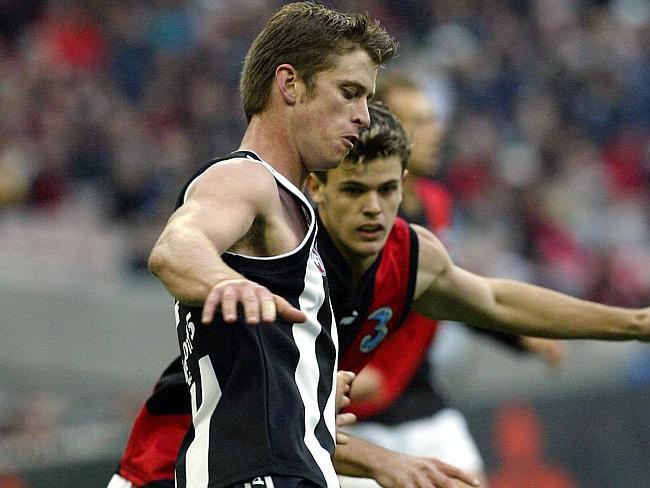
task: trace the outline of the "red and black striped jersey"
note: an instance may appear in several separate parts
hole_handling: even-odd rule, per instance
[[[338,327],[340,356],[339,369],[358,372],[370,361],[379,345],[396,329],[402,324],[412,305],[417,274],[418,254],[418,242],[416,234],[406,221],[397,218],[387,240],[379,256],[355,285],[350,268],[336,248],[325,227],[321,224],[318,239],[324,263],[327,270],[333,307]]]

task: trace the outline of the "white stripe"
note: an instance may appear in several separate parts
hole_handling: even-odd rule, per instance
[[[320,419],[320,414],[318,403],[319,368],[316,356],[315,344],[316,338],[322,329],[318,321],[317,314],[325,299],[321,273],[310,258],[307,265],[304,290],[299,299],[300,309],[307,313],[308,319],[305,323],[294,324],[292,330],[294,339],[299,350],[300,355],[295,374],[295,380],[305,407],[305,435],[304,442],[318,465],[326,481],[328,487],[338,487],[338,480],[328,451],[321,446],[315,435],[315,429]],[[332,434],[335,423],[334,403],[335,399],[335,389],[334,387],[326,405],[325,417],[328,428]]]
[[[330,301],[330,312],[332,316],[331,327],[331,333],[332,340],[336,348],[335,362],[333,371],[332,372],[332,383],[333,387],[332,392],[325,406],[325,422],[329,432],[333,439],[335,440],[336,436],[336,381],[337,383],[336,373],[338,370],[338,331],[333,309]]]
[[[194,430],[194,438],[186,453],[186,486],[193,488],[207,487],[209,482],[209,468],[208,461],[210,420],[222,393],[215,373],[209,357],[207,355],[199,359],[200,378],[202,394],[201,404],[197,409],[196,384],[192,384],[190,389]]]
[[[133,488],[134,486],[132,483],[124,478],[117,474],[114,474],[109,483],[107,487],[108,488]]]
[[[265,479],[266,487],[269,488],[274,488],[274,484],[271,476],[265,476],[264,481]]]

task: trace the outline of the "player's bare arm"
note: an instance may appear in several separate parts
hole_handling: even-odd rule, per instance
[[[282,210],[277,186],[272,175],[257,163],[243,159],[212,166],[200,177],[188,193],[185,203],[173,214],[153,249],[149,259],[149,267],[173,296],[183,303],[204,305],[203,322],[210,323],[216,311],[220,310],[226,322],[235,322],[238,308],[242,307],[247,323],[272,322],[278,313],[289,321],[300,322],[305,320],[304,315],[292,307],[282,298],[272,294],[264,287],[246,279],[223,262],[220,254],[230,251],[261,255],[265,246],[278,246],[273,240],[274,227]],[[255,180],[255,191],[250,191],[252,180]]]
[[[413,226],[419,237],[420,251],[414,308],[418,312],[432,319],[445,319],[470,323],[476,326],[524,335],[555,338],[586,338],[612,340],[650,340],[650,308],[630,309],[608,306],[576,298],[534,285],[512,280],[485,278],[454,265],[442,244],[430,231],[418,226]]]
[[[357,476],[373,478],[384,488],[452,488],[456,486],[454,479],[472,486],[478,486],[479,482],[474,477],[455,467],[434,458],[417,457],[392,451],[349,435],[349,442],[344,445],[337,445],[334,460],[337,473],[350,476]]]

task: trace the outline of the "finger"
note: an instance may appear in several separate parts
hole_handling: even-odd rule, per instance
[[[351,399],[349,397],[349,393],[351,389],[350,384],[345,382],[349,378],[337,373],[336,394],[336,411],[338,412],[347,407],[352,403]]]
[[[241,302],[243,306],[243,312],[246,323],[250,325],[254,325],[259,324],[260,320],[260,311],[261,305],[258,297],[253,290],[248,290],[242,298]]]
[[[336,411],[339,412],[344,409],[350,406],[351,402],[350,398],[341,394],[340,393],[337,397],[336,404]]]
[[[472,486],[479,486],[480,484],[479,480],[474,477],[474,476],[467,473],[463,470],[454,466],[445,463],[441,461],[438,461],[438,466],[439,470],[443,472],[447,476],[461,481]]]
[[[204,303],[202,313],[202,323],[206,325],[211,324],[214,318],[214,315],[221,298],[221,289],[219,288],[213,287],[210,291]]]
[[[337,373],[337,382],[349,388],[356,376],[353,372],[349,371],[339,370]]]
[[[336,419],[336,424],[338,428],[343,427],[354,424],[357,420],[357,418],[355,414],[349,412],[345,413],[337,414]]]
[[[233,286],[226,286],[222,289],[221,300],[221,312],[225,323],[234,323],[237,319],[238,293],[237,288]]]
[[[268,293],[263,293],[260,297],[261,318],[263,322],[271,323],[275,321],[276,317],[276,305],[275,300],[272,294]]]
[[[277,295],[273,295],[275,302],[276,311],[278,316],[290,322],[297,323],[302,323],[306,321],[307,317],[305,313],[298,309],[294,307],[285,299]]]
[[[345,434],[341,432],[337,432],[336,435],[336,444],[339,445],[344,445],[349,443],[349,437]]]

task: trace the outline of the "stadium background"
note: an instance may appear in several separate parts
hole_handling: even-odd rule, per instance
[[[200,162],[236,147],[245,124],[238,104],[237,81],[241,60],[254,35],[281,2],[258,0],[144,0],[140,2],[108,2],[96,0],[0,0],[0,475],[0,487],[104,486],[117,460],[135,411],[176,349],[170,298],[145,270],[146,255],[166,220],[181,182]],[[401,53],[390,69],[408,70],[429,88],[448,132],[438,178],[446,183],[456,202],[452,254],[468,268],[484,274],[515,277],[584,297],[629,307],[650,304],[650,3],[636,0],[402,0],[327,1],[343,9],[366,11],[383,22],[402,44]],[[645,487],[650,479],[650,348],[637,343],[611,344],[582,341],[569,344],[570,356],[562,371],[550,373],[537,361],[516,357],[470,335],[450,331],[438,353],[440,380],[450,397],[466,414],[491,471],[526,469],[535,488],[535,469],[561,469],[580,487]]]

